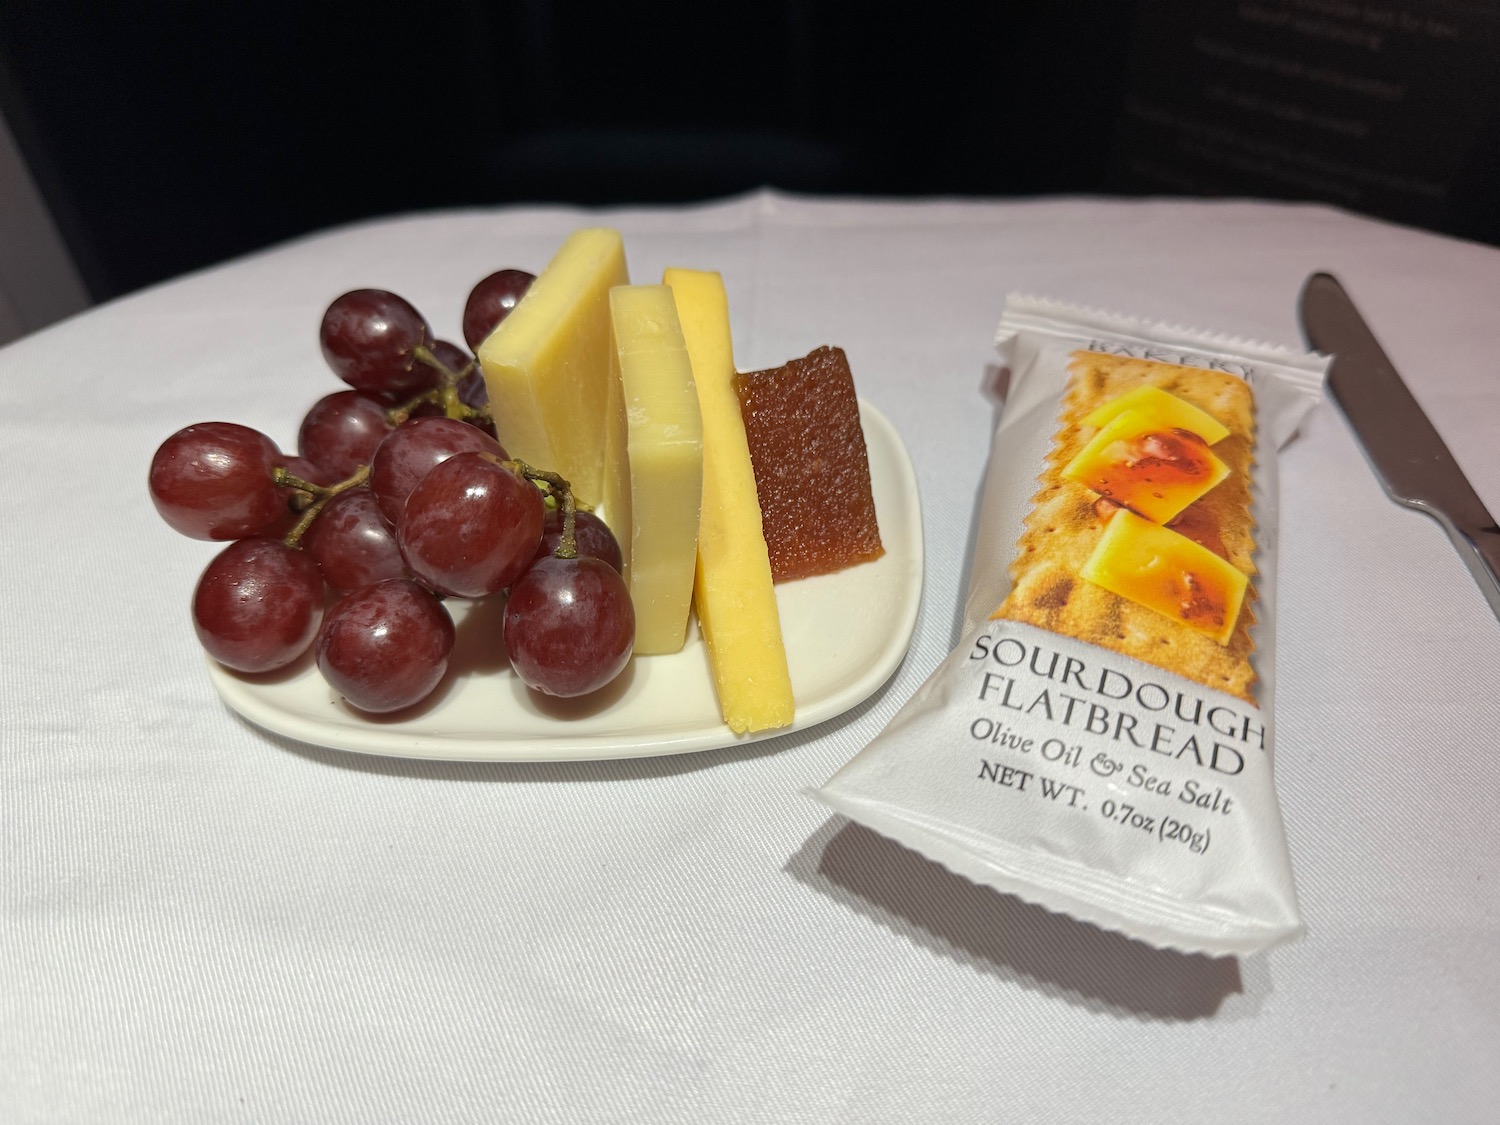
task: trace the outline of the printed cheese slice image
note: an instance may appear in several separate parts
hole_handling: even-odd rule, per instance
[[[1235,629],[1248,584],[1246,576],[1220,556],[1175,531],[1160,526],[1123,509],[1114,514],[1080,572],[1082,578],[1215,639],[1220,645],[1227,644]]]
[[[1167,523],[1227,477],[1230,470],[1211,450],[1201,434],[1165,421],[1160,414],[1147,409],[1129,408],[1115,415],[1062,470],[1062,476],[1085,486],[1105,498],[1158,523]]]
[[[692,369],[703,423],[703,491],[693,605],[710,657],[720,709],[726,724],[737,734],[787,726],[794,717],[794,700],[749,448],[736,390],[727,296],[719,273],[668,268],[663,281],[672,289]]]
[[[602,502],[607,430],[611,405],[609,290],[629,282],[621,235],[610,229],[581,229],[570,235],[515,308],[477,350],[501,443],[512,457],[567,478],[579,502],[592,506]],[[623,544],[626,530],[616,526],[606,510],[605,518]]]
[[[1177,396],[1152,385],[1142,385],[1105,402],[1082,419],[1083,425],[1101,429],[1120,414],[1128,410],[1135,410],[1147,415],[1154,427],[1165,430],[1177,428],[1187,430],[1198,435],[1209,446],[1228,436],[1231,431],[1212,415]]]
[[[612,528],[621,537],[610,510],[629,510],[628,559],[625,572],[636,614],[635,654],[646,655],[677,652],[684,646],[693,593],[703,481],[703,424],[693,372],[671,289],[666,285],[616,287],[608,295],[612,343],[610,359],[624,423],[608,441],[613,452],[623,444],[622,475],[605,510]]]

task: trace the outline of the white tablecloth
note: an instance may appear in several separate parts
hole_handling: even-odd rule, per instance
[[[701,208],[588,213],[556,208],[434,214],[345,228],[204,272],[97,309],[0,351],[5,666],[0,805],[0,1117],[4,1122],[259,1122],[1494,1121],[1500,1059],[1500,627],[1436,524],[1385,499],[1337,409],[1320,405],[1284,457],[1277,771],[1307,932],[1301,942],[1237,962],[1163,954],[981,890],[835,817],[805,796],[874,735],[954,643],[973,505],[993,426],[982,390],[1003,298],[1015,290],[1295,345],[1294,299],[1305,274],[1327,268],[1341,276],[1492,511],[1500,512],[1499,252],[1311,206],[1078,200],[909,204],[799,200],[768,193]],[[152,450],[180,425],[219,418],[259,427],[290,448],[305,407],[337,387],[315,343],[322,306],[348,287],[387,286],[409,297],[452,339],[469,285],[499,266],[542,267],[567,231],[589,222],[620,227],[635,278],[653,281],[668,264],[721,270],[727,282],[740,367],[770,366],[826,342],[846,348],[862,395],[898,425],[915,464],[924,504],[928,582],[907,660],[873,700],[823,728],[734,749],[617,763],[461,765],[358,756],[272,737],[230,713],[211,689],[186,611],[192,584],[216,547],[179,538],[154,515],[144,483]]]

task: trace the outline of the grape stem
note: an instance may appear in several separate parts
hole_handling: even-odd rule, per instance
[[[279,487],[296,489],[309,495],[312,501],[302,510],[298,521],[282,540],[288,547],[300,548],[300,540],[320,513],[334,497],[348,490],[365,484],[370,474],[369,466],[361,464],[349,478],[327,487],[303,480],[282,467],[277,467],[273,473],[274,483]]]
[[[563,559],[577,558],[576,523],[577,504],[568,481],[555,472],[540,470],[518,460],[513,460],[507,463],[527,479],[544,484],[552,496],[556,499],[563,514],[563,532],[558,546],[554,552],[555,557]]]
[[[467,404],[458,396],[457,385],[474,370],[476,360],[470,360],[462,369],[455,371],[442,362],[434,352],[423,344],[413,348],[413,355],[416,360],[437,370],[441,378],[440,384],[387,411],[385,416],[393,428],[407,421],[418,407],[430,403],[439,404],[447,418],[466,421],[473,419],[493,421],[493,414],[489,404],[476,408]]]

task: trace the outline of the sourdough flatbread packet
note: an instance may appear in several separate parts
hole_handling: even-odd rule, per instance
[[[1277,456],[1321,391],[1325,358],[1031,299],[1012,297],[996,337],[1012,381],[987,468],[962,641],[872,743],[812,795],[824,804],[978,883],[1157,946],[1216,955],[1252,953],[1299,935],[1301,923],[1273,778]]]

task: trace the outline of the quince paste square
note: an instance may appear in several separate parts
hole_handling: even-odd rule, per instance
[[[844,351],[826,345],[781,367],[736,375],[735,382],[751,456],[773,578],[777,582],[829,573],[883,556],[869,472],[868,456],[853,379]]]

